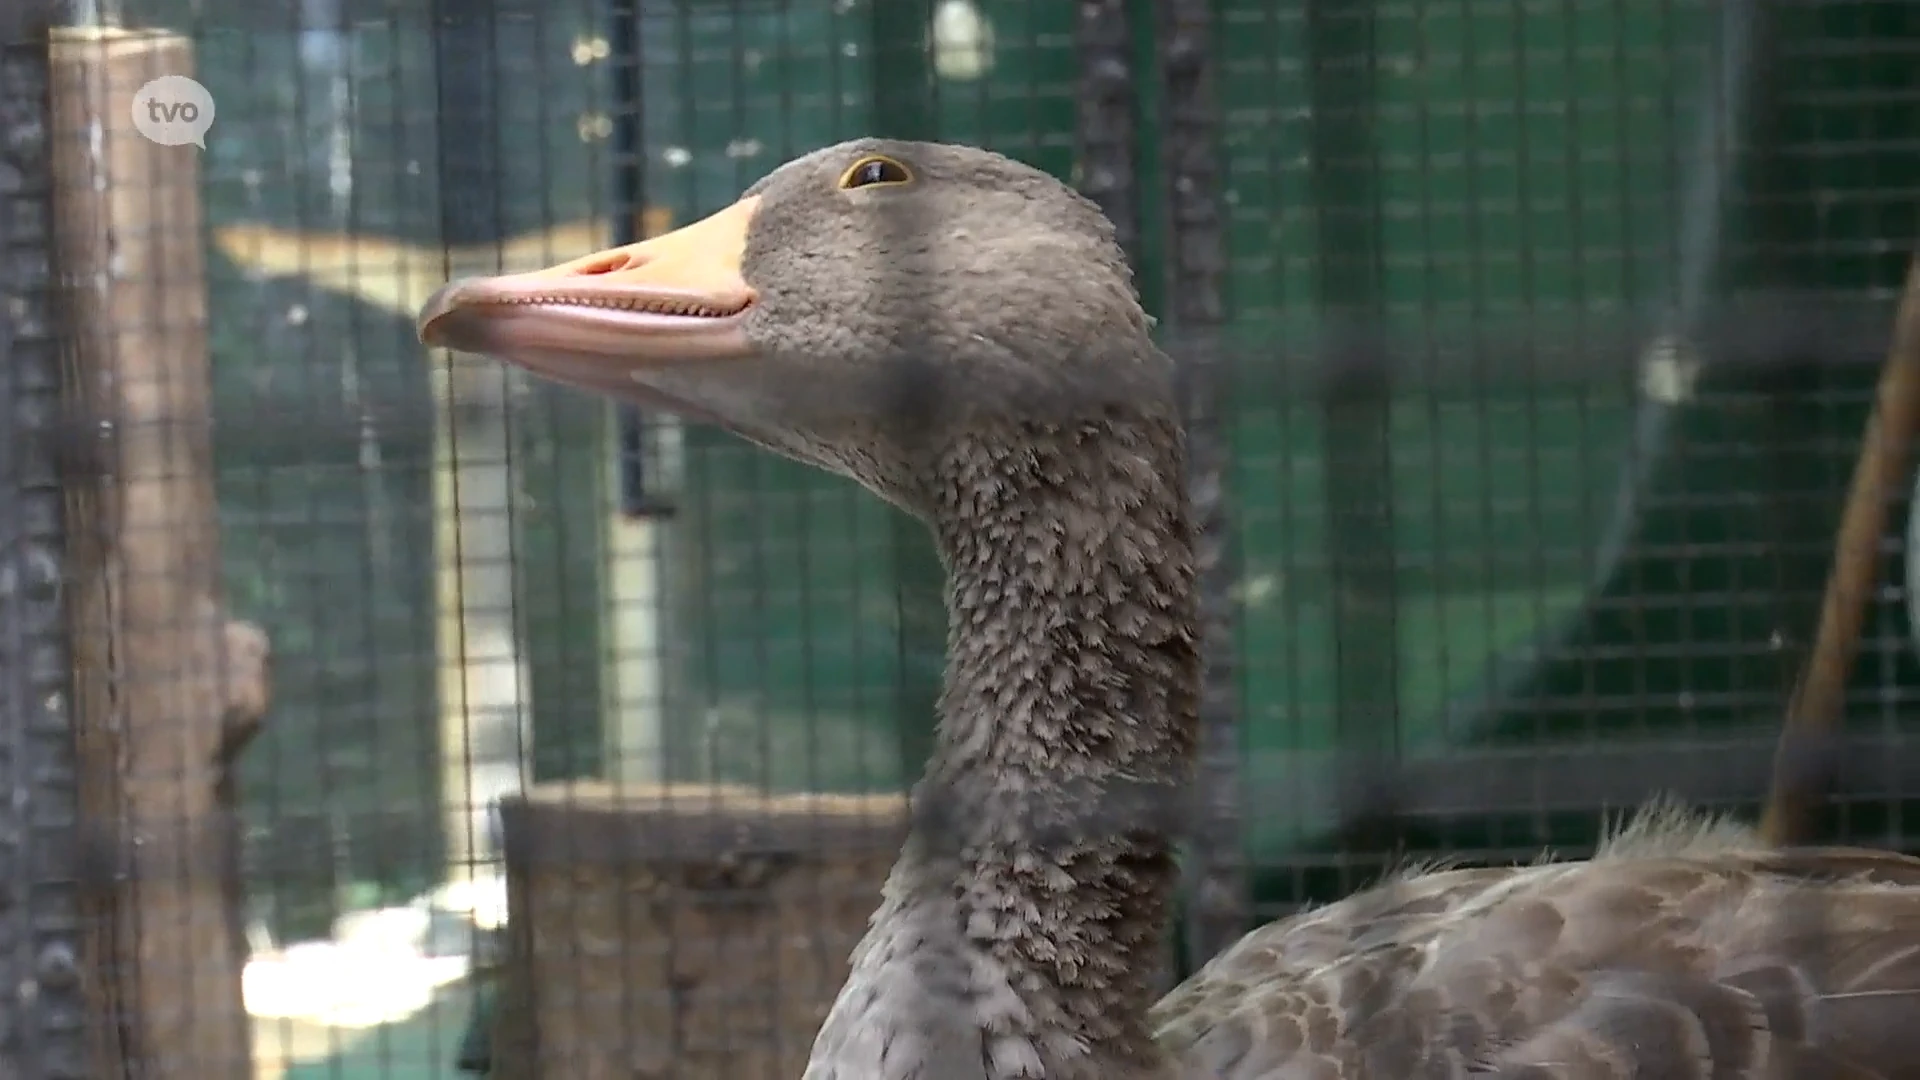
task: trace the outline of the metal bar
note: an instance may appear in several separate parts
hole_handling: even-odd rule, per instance
[[[1542,812],[1576,814],[1627,811],[1662,793],[1704,808],[1757,803],[1763,798],[1777,743],[1773,732],[1758,728],[1734,736],[1690,740],[1639,738],[1600,745],[1573,742],[1537,747],[1461,750],[1393,764],[1332,750],[1256,756],[1241,795],[1246,805],[1317,809],[1327,822],[1324,836],[1348,835],[1387,804],[1402,823],[1428,819],[1479,820],[1498,815]],[[1888,791],[1920,791],[1920,742],[1896,736],[1861,735],[1810,740],[1791,747],[1791,760],[1828,783],[1826,793],[1837,800],[1882,801]],[[651,859],[685,844],[685,833],[626,832],[617,835],[550,837],[512,850],[515,873],[534,865],[613,865]],[[261,828],[261,872],[282,883],[327,882],[325,825],[337,815],[317,811],[285,814]],[[710,787],[694,785],[684,800],[694,823],[741,851],[785,850],[795,844],[831,848],[849,835],[841,823],[823,816],[800,829],[802,840],[765,840],[757,830],[719,812]],[[1144,785],[1096,803],[1069,825],[1081,834],[1186,821],[1186,807],[1164,805],[1164,787]],[[202,866],[220,822],[207,821],[149,832],[140,863],[87,861],[88,874],[111,871],[131,878],[153,864]],[[403,860],[417,851],[429,827],[407,810],[368,810],[350,815],[351,830],[368,838],[362,856],[369,861]],[[526,814],[529,798],[508,802],[506,814]],[[634,799],[645,799],[653,786],[626,789]],[[1291,860],[1284,855],[1263,868],[1285,867]],[[1391,799],[1376,797],[1367,788],[1390,790]],[[593,807],[593,799],[574,799],[578,807]],[[915,805],[916,816],[938,810]],[[1345,855],[1368,854],[1340,845]]]
[[[1199,965],[1227,947],[1250,927],[1252,912],[1242,842],[1240,706],[1235,677],[1234,561],[1231,522],[1225,492],[1228,457],[1220,405],[1222,356],[1216,334],[1223,321],[1224,236],[1219,167],[1219,110],[1212,83],[1212,12],[1209,0],[1161,0],[1156,5],[1155,37],[1162,126],[1160,154],[1169,345],[1180,363],[1188,434],[1189,482],[1200,536],[1196,553],[1206,669],[1200,711],[1198,804],[1190,824],[1186,876],[1189,961]]]
[[[1305,754],[1258,767],[1265,783],[1301,805],[1333,805],[1336,819],[1349,824],[1387,804],[1396,818],[1481,818],[1500,814],[1628,810],[1662,792],[1699,807],[1756,802],[1763,798],[1777,749],[1772,735],[1760,735],[1691,741],[1647,739],[1601,744],[1467,751],[1380,768],[1378,760],[1330,754]],[[1819,779],[1830,798],[1884,799],[1888,792],[1920,791],[1920,746],[1899,737],[1860,736],[1800,740],[1781,748],[1780,758],[1795,772]]]
[[[448,873],[456,880],[499,855],[489,803],[517,791],[531,744],[528,674],[515,621],[512,430],[500,405],[508,384],[500,366],[481,356],[451,353],[445,366],[435,365],[436,399],[441,406],[433,476],[440,683],[440,747]],[[493,0],[434,0],[442,239],[450,246],[486,244],[500,240],[505,197],[501,187],[499,14]]]
[[[1312,189],[1316,215],[1319,309],[1332,334],[1323,415],[1324,488],[1327,494],[1327,557],[1332,583],[1337,738],[1349,751],[1386,761],[1395,751],[1398,717],[1398,598],[1392,537],[1394,500],[1388,431],[1391,409],[1390,369],[1374,348],[1351,337],[1357,328],[1370,325],[1379,309],[1381,247],[1375,133],[1375,5],[1372,0],[1311,0],[1306,7],[1311,57]],[[1356,840],[1376,850],[1394,844],[1392,835],[1377,833]]]
[[[0,1074],[31,1080],[75,1080],[86,1075],[86,1046],[98,1017],[89,1017],[79,975],[81,951],[77,878],[78,813],[62,586],[65,576],[64,514],[56,469],[61,447],[59,356],[51,291],[53,182],[49,133],[50,87],[47,35],[57,4],[31,2],[8,5],[0,22],[0,169],[0,554],[0,658],[0,766],[11,798],[0,812],[0,857],[17,869],[0,886],[0,985],[38,990],[9,1004],[11,1036],[0,1041]]]
[[[644,239],[647,202],[640,0],[615,3],[609,13],[612,137],[616,210],[612,224],[612,244],[625,245]],[[636,407],[616,404],[620,511],[632,518],[671,517],[676,509],[675,499],[650,484],[649,466],[654,464],[658,451],[652,444],[660,427],[674,423],[670,417],[652,418]]]
[[[1113,224],[1118,242],[1135,264],[1139,264],[1140,217],[1136,149],[1133,133],[1138,122],[1132,55],[1133,36],[1128,15],[1128,0],[1086,0],[1078,5],[1079,16],[1076,28],[1079,68],[1075,140],[1077,161],[1076,187],[1099,207]]]
[[[678,418],[617,403],[611,406],[615,441],[613,468],[618,505],[604,522],[602,606],[607,663],[602,674],[601,775],[637,782],[655,782],[666,776],[668,743],[666,688],[669,668],[663,645],[671,594],[664,565],[676,528],[670,521],[677,511],[682,427]],[[628,244],[670,231],[673,219],[666,208],[649,206],[644,113],[640,0],[620,0],[608,14],[615,211],[611,231],[613,244]],[[555,408],[574,395],[552,395]],[[555,430],[566,431],[570,425],[560,421]],[[595,400],[595,412],[608,407]]]
[[[898,608],[897,649],[899,668],[896,724],[903,775],[915,776],[932,754],[939,693],[943,677],[946,638],[945,573],[927,527],[899,509],[889,509]],[[876,135],[890,138],[924,140],[939,136],[931,57],[926,46],[930,25],[929,5],[922,0],[894,0],[873,5],[871,18],[873,122]],[[910,217],[888,217],[882,228],[904,230],[917,227]],[[902,237],[895,248],[909,251],[914,247]]]

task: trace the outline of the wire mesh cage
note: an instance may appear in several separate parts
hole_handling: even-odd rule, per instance
[[[1197,566],[1196,800],[1181,811],[1177,932],[1153,962],[1160,983],[1196,969],[1259,922],[1352,894],[1413,857],[1495,866],[1594,849],[1605,818],[1663,792],[1752,817],[1773,787],[1769,836],[1913,849],[1913,506],[1910,273],[1920,170],[1911,130],[1920,11],[1899,2],[1085,0],[730,0],[522,3],[517,0],[131,0],[108,6],[19,5],[0,33],[0,413],[6,561],[0,568],[1,754],[14,795],[0,837],[5,977],[33,990],[0,1028],[0,1072],[23,1076],[787,1076],[801,1074],[902,846],[942,788],[904,796],[953,732],[936,729],[951,649],[943,556],[909,506],[716,426],[539,379],[482,355],[423,347],[415,317],[448,280],[552,266],[708,219],[785,161],[864,134],[988,147],[1074,186],[1105,214],[1176,375]]]

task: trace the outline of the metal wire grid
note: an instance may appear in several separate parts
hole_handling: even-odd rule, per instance
[[[1396,846],[1437,847],[1495,861],[1586,841],[1596,807],[1430,816],[1413,826],[1308,805],[1292,755],[1310,749],[1389,759],[1417,749],[1406,718],[1431,718],[1443,745],[1491,728],[1505,745],[1646,735],[1710,749],[1729,734],[1770,733],[1818,587],[1869,378],[1823,355],[1759,381],[1692,377],[1685,348],[1620,356],[1619,370],[1558,391],[1552,373],[1446,396],[1397,389],[1360,328],[1465,323],[1470,338],[1505,317],[1587,337],[1643,308],[1675,307],[1674,340],[1706,351],[1700,313],[1737,288],[1851,291],[1894,288],[1915,194],[1885,119],[1914,96],[1892,73],[1910,17],[1878,4],[1821,4],[1823,34],[1735,24],[1743,5],[1431,3],[1220,4],[1215,14],[1168,3],[1150,33],[1117,5],[989,7],[1004,75],[953,92],[902,7],[672,4],[639,12],[632,58],[602,13],[570,8],[212,9],[189,20],[223,117],[206,166],[212,222],[353,233],[361,246],[343,278],[319,279],[320,242],[304,234],[271,279],[213,263],[226,557],[237,606],[267,621],[282,658],[272,727],[245,763],[254,898],[283,936],[313,931],[344,910],[422,889],[440,869],[434,636],[432,430],[455,410],[430,396],[403,318],[368,292],[424,265],[410,251],[532,237],[557,258],[578,215],[668,207],[675,223],[717,207],[774,161],[870,127],[1003,147],[1080,180],[1117,221],[1180,345],[1231,369],[1198,403],[1218,413],[1236,519],[1210,603],[1239,616],[1235,696],[1210,701],[1210,722],[1246,744],[1209,778],[1214,791],[1243,787],[1200,851],[1223,898],[1191,931],[1190,954],[1211,952],[1250,893],[1271,909],[1351,890]],[[667,491],[659,558],[683,639],[666,643],[670,674],[645,702],[603,672],[633,648],[601,615],[614,542],[600,537],[617,484],[594,471],[606,416],[564,395],[512,385],[497,370],[472,382],[477,413],[504,416],[501,447],[468,459],[513,479],[484,511],[505,518],[505,547],[459,553],[460,573],[514,579],[495,612],[529,653],[532,744],[503,750],[535,778],[621,773],[624,742],[606,737],[602,717],[649,707],[667,717],[655,746],[669,778],[770,788],[896,789],[911,770],[916,743],[891,732],[926,710],[926,570],[895,520],[851,489],[700,432],[648,426],[684,445],[637,454]],[[1779,167],[1698,196],[1735,169],[1693,143],[1741,85],[1741,32],[1782,58],[1866,70],[1851,92],[1817,76],[1771,91],[1777,134],[1749,153]],[[1862,661],[1866,729],[1899,732],[1912,659],[1905,618],[1889,595]],[[1899,843],[1907,831],[1899,791],[1855,791],[1837,825],[1850,835]],[[1269,361],[1295,341],[1329,342],[1342,373],[1326,396]],[[611,144],[628,107],[611,99],[596,64],[637,69],[642,115],[625,149]],[[1496,708],[1451,708],[1518,652],[1544,673],[1506,685]],[[1221,318],[1271,346],[1254,359],[1208,341]],[[353,1067],[395,1076],[411,1051],[361,1047]],[[635,192],[608,191],[599,178],[622,152],[640,162]],[[1872,156],[1850,188],[1794,175]],[[659,984],[619,989],[627,1009],[684,993]],[[1151,37],[1153,83],[1141,102],[1138,41]],[[780,978],[828,983],[836,956]],[[744,1029],[708,1033],[722,1044],[776,1037]],[[1573,627],[1541,648],[1526,646],[1550,624]],[[1537,336],[1499,348],[1550,350]]]
[[[1500,858],[1547,843],[1578,848],[1592,810],[1548,811],[1554,791],[1495,784],[1517,798],[1500,814],[1422,814],[1415,827],[1278,838],[1314,818],[1288,761],[1329,747],[1370,760],[1488,745],[1556,743],[1576,766],[1586,745],[1624,751],[1621,740],[1647,739],[1637,768],[1682,751],[1758,763],[1799,664],[1831,549],[1836,495],[1855,456],[1872,374],[1828,348],[1779,344],[1764,371],[1727,364],[1715,338],[1737,298],[1888,294],[1898,290],[1910,241],[1911,161],[1876,110],[1913,99],[1913,85],[1880,65],[1910,48],[1910,17],[1881,4],[1332,3],[1223,6],[1220,38],[1231,267],[1225,289],[1233,317],[1350,357],[1328,403],[1303,387],[1250,393],[1232,428],[1243,552],[1250,845],[1269,862],[1257,892],[1294,901],[1350,891],[1399,845]],[[1876,614],[1853,729],[1895,737],[1912,670],[1903,614],[1890,602]],[[1878,842],[1903,842],[1901,791],[1861,782],[1835,825]],[[1543,357],[1611,334],[1625,319],[1645,328],[1589,379]],[[1422,326],[1483,356],[1457,364],[1447,387],[1420,377]],[[1401,386],[1383,379],[1366,346],[1340,345],[1357,326],[1366,340],[1402,335]],[[1845,52],[1850,72],[1820,65]]]

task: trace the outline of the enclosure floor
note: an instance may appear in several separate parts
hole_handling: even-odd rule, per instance
[[[254,1047],[256,1080],[457,1080],[464,1076],[453,1067],[460,1040],[469,1019],[470,998],[462,981],[443,988],[428,1006],[407,1017],[382,1026],[359,1028],[336,1027],[280,1017],[256,1017]]]

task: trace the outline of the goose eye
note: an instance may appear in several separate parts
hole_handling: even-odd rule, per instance
[[[845,172],[840,181],[840,188],[849,190],[873,185],[904,184],[912,182],[912,176],[905,166],[890,158],[874,156],[862,159]]]

